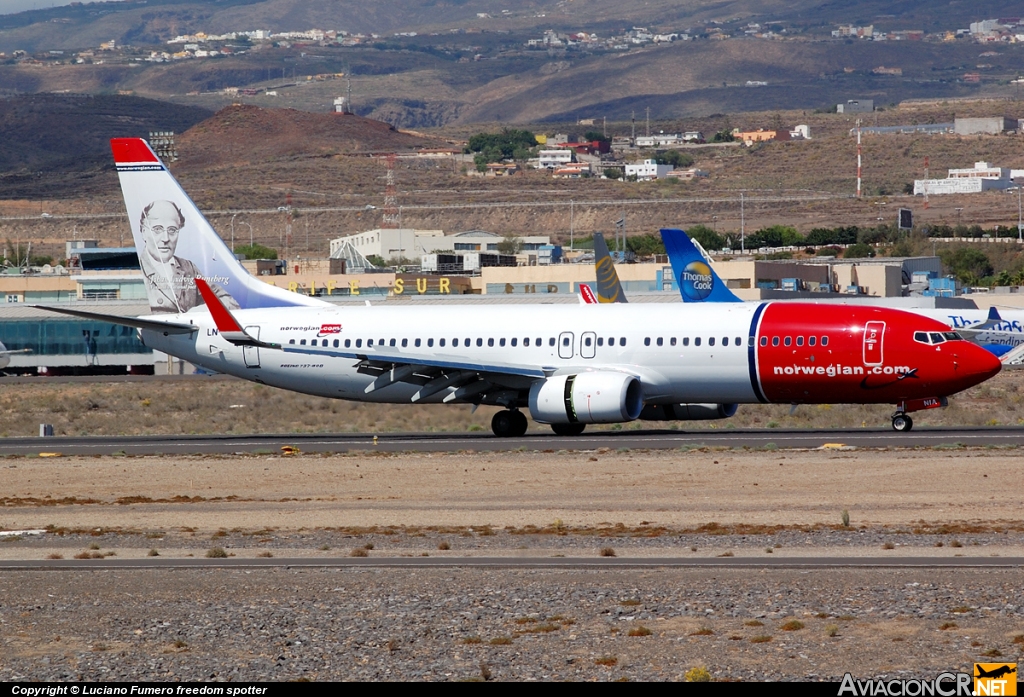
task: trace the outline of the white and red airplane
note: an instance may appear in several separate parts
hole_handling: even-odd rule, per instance
[[[1001,365],[991,353],[961,338],[940,322],[893,309],[791,303],[543,305],[338,306],[271,286],[248,274],[143,139],[114,139],[112,146],[153,314],[132,319],[50,306],[53,311],[137,328],[144,344],[208,369],[281,388],[326,397],[391,404],[443,402],[502,406],[491,422],[497,436],[521,436],[528,428],[524,411],[559,434],[579,434],[589,424],[721,417],[741,403],[892,403],[896,408],[892,426],[901,432],[912,428],[909,412],[944,404],[947,397],[996,375]],[[914,338],[922,333],[941,333],[947,340],[935,346]]]

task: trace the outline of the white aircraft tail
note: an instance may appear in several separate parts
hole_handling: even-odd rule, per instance
[[[145,140],[137,138],[111,139],[111,144],[140,265],[145,276],[148,301],[153,312],[185,312],[205,302],[194,281],[198,277],[204,279],[228,307],[245,309],[290,306],[327,305],[323,301],[264,283],[248,273],[169,172]]]

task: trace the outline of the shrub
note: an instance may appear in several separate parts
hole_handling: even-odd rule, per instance
[[[349,555],[351,557],[368,557],[369,555],[365,548],[359,547],[361,548],[356,548],[351,551]]]
[[[653,632],[645,626],[640,625],[636,627],[629,630],[628,636],[635,637],[650,636]]]
[[[605,557],[615,557],[616,555],[615,550],[610,547],[604,547],[599,552],[600,556]]]
[[[684,680],[687,682],[709,682],[712,680],[712,676],[706,667],[700,666],[689,669],[684,675]]]
[[[208,550],[205,555],[208,558],[227,558],[228,554],[223,548],[215,547]]]
[[[805,625],[801,621],[797,620],[790,620],[782,625],[781,629],[785,631],[795,631],[803,629]]]
[[[597,665],[609,667],[615,666],[617,663],[617,657],[613,656],[602,656],[594,660],[594,664]]]

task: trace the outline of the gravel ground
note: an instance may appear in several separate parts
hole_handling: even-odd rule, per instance
[[[968,670],[976,660],[1018,660],[1024,631],[1020,570],[827,570],[819,571],[659,570],[649,571],[279,569],[249,570],[20,572],[0,574],[0,680],[400,680],[532,679],[545,680],[680,680],[691,667],[706,666],[715,679],[764,680],[805,679],[839,680],[847,670],[859,677],[931,677],[947,669]]]
[[[472,569],[468,568],[194,569],[153,570],[0,571],[0,680],[529,680],[677,680],[702,665],[718,680],[840,679],[847,670],[857,677],[932,677],[944,670],[966,670],[980,660],[1017,660],[1024,645],[1024,569]],[[40,534],[0,535],[0,558],[29,560],[82,557],[202,557],[213,547],[238,557],[345,557],[358,548],[370,556],[556,556],[594,558],[608,546],[620,557],[955,556],[1024,556],[1021,482],[1024,455],[1015,450],[809,451],[750,452],[708,449],[670,452],[485,453],[322,456],[8,459],[1,463],[0,530],[46,529]],[[846,508],[852,524],[839,522]]]

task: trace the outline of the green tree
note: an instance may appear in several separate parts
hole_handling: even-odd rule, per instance
[[[843,257],[848,259],[859,258],[869,258],[875,256],[875,249],[870,245],[862,242],[849,246],[844,252]]]
[[[500,254],[511,255],[517,254],[521,251],[522,245],[521,239],[513,235],[509,234],[504,237],[502,241],[497,244],[497,249]]]
[[[366,260],[376,267],[383,267],[387,266],[386,262],[381,256],[377,255],[366,255]]]
[[[584,135],[585,141],[590,142],[599,141],[608,142],[612,141],[610,137],[605,135],[601,132],[595,131],[587,131]]]
[[[711,141],[711,142],[715,143],[728,142],[735,142],[735,137],[730,130],[722,129],[723,130],[716,132]]]
[[[792,227],[780,225],[774,225],[757,231],[746,238],[746,248],[755,249],[762,247],[776,247],[800,245],[805,244],[805,239]]]
[[[972,247],[962,246],[962,247],[942,249],[939,253],[940,259],[949,272],[958,278],[963,284],[974,285],[980,279],[992,274],[993,268],[989,257],[984,253]]]
[[[647,234],[635,235],[628,238],[626,242],[627,249],[633,252],[638,256],[649,256],[666,253],[665,247],[659,235],[648,233]]]
[[[235,255],[242,255],[243,258],[251,260],[256,259],[278,259],[278,252],[273,249],[257,243],[250,245],[236,246],[235,251]]]
[[[623,171],[617,168],[605,168],[603,171],[604,176],[608,179],[616,180],[623,177]]]
[[[692,156],[677,150],[668,150],[656,153],[655,159],[658,164],[669,165],[680,168],[692,166],[694,160]]]
[[[486,159],[486,163],[516,158],[517,154],[526,154],[527,158],[535,151],[537,144],[535,133],[525,130],[506,129],[498,133],[481,133],[473,135],[469,140],[467,148],[469,152],[481,153]]]
[[[726,239],[712,229],[706,226],[698,224],[690,227],[686,231],[691,238],[696,241],[706,250],[710,251],[721,250],[727,246]]]

